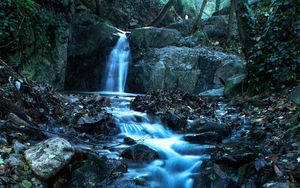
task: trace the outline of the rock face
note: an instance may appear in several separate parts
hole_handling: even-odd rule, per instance
[[[127,84],[129,88],[130,92],[135,92],[142,93],[146,91],[159,89],[180,90],[191,93],[198,94],[203,91],[222,87],[224,81],[226,85],[227,79],[232,76],[241,74],[245,72],[245,62],[237,56],[223,53],[205,48],[195,48],[179,47],[169,46],[171,47],[149,49],[147,52],[136,55],[135,61],[129,71],[129,75]]]
[[[127,28],[140,27],[145,25],[149,25],[149,22],[155,18],[158,14],[165,3],[160,0],[124,0],[120,1],[114,0],[115,1],[109,0],[101,0],[97,6],[97,1],[85,0],[79,1],[85,6],[90,9],[93,13],[106,20],[109,20],[111,24],[123,29]],[[169,11],[166,17],[162,23],[172,23],[176,17],[174,11]]]
[[[135,145],[130,147],[124,150],[121,154],[122,157],[133,160],[140,162],[147,162],[152,161],[156,159],[159,159],[159,155],[156,151],[145,145],[141,144],[137,144]]]
[[[219,40],[226,40],[227,36],[228,28],[228,24],[229,16],[227,15],[215,15],[204,21],[203,26],[203,30],[207,35],[210,39]],[[233,28],[232,33],[235,39],[239,38],[238,37],[238,29],[237,24],[235,19],[233,23]]]
[[[70,161],[74,154],[74,149],[68,141],[62,138],[56,137],[57,138],[52,138],[44,141],[36,145],[25,151],[25,158],[29,164],[29,165],[35,174],[37,175],[42,179],[48,179],[52,177]]]
[[[78,15],[71,29],[71,39],[70,43],[68,47],[68,61],[66,73],[65,84],[65,89],[68,90],[91,91],[95,91],[101,89],[101,73],[105,68],[105,64],[108,56],[118,40],[118,36],[115,34],[119,32],[118,29],[105,23],[101,22],[97,16],[85,11]]]
[[[132,30],[131,35],[131,39],[132,49],[140,49],[157,48],[169,46],[178,44],[178,43],[182,37],[180,32],[174,29],[161,28],[151,27],[146,27],[142,28],[139,28]]]

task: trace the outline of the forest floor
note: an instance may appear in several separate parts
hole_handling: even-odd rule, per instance
[[[293,104],[284,93],[272,96],[237,97],[233,99],[200,97],[178,92],[156,91],[137,97],[132,104],[132,108],[138,111],[146,112],[150,115],[160,116],[162,120],[170,129],[183,134],[190,133],[199,134],[214,131],[222,137],[222,141],[212,141],[216,148],[211,154],[211,159],[204,162],[201,168],[201,174],[196,181],[199,185],[221,187],[225,185],[229,187],[256,187],[277,185],[300,187],[300,111],[299,105]],[[105,112],[104,107],[109,106],[110,102],[108,97],[97,95],[73,95],[56,92],[50,86],[29,81],[5,65],[0,65],[0,187],[5,187],[13,185],[23,187],[32,187],[33,185],[63,187],[71,181],[77,181],[71,177],[74,173],[91,154],[98,154],[102,150],[114,150],[114,146],[118,144],[114,142],[114,137],[118,131],[113,116]],[[52,179],[47,181],[42,181],[35,176],[24,158],[23,152],[34,144],[54,136],[64,137],[76,147],[76,154],[70,165],[66,167]],[[126,166],[119,157],[105,161],[110,164],[110,170],[98,184],[104,186],[111,183],[126,171]],[[209,125],[213,128],[209,128],[203,125]],[[226,131],[221,127],[226,127]]]

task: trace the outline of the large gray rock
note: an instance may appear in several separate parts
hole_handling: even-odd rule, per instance
[[[133,49],[138,49],[157,48],[164,47],[172,45],[176,45],[179,41],[182,38],[181,33],[174,29],[163,28],[149,27],[145,27],[143,28],[139,28],[132,30],[131,35],[131,44]]]
[[[75,20],[71,29],[71,39],[70,43],[68,47],[68,60],[65,83],[65,90],[95,91],[101,89],[101,83],[102,73],[105,68],[106,61],[112,49],[115,45],[119,37],[115,34],[119,32],[118,29],[105,23],[101,22],[97,16],[90,13],[86,11],[79,14]]]
[[[138,92],[142,93],[151,90],[161,89],[174,90],[181,90],[186,92],[198,94],[201,92],[211,89],[219,88],[223,87],[222,83],[220,79],[226,82],[227,78],[245,72],[245,64],[243,60],[237,56],[204,48],[196,48],[178,47],[171,46],[171,47],[149,49],[146,53],[139,54],[129,71],[129,75],[127,84],[131,92]],[[240,67],[227,73],[221,71],[228,71],[229,67]]]
[[[210,38],[216,40],[224,40],[227,38],[228,30],[228,22],[229,16],[227,15],[215,15],[217,16],[213,16],[208,19],[203,21],[203,30],[207,35]],[[235,39],[238,37],[238,29],[236,20],[234,20],[232,33]]]
[[[25,151],[25,158],[34,173],[42,179],[48,179],[54,176],[60,170],[70,161],[74,154],[74,149],[70,143],[66,140],[62,138],[56,137],[55,138],[51,138],[42,142],[37,144],[29,149]]]

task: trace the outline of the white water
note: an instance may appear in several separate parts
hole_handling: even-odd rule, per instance
[[[130,62],[131,58],[130,46],[125,33],[117,33],[120,37],[116,45],[113,49],[109,56],[104,75],[105,75],[104,79],[105,81],[103,90],[107,92],[118,92],[122,93],[125,91],[125,87],[128,69],[128,66]]]
[[[114,115],[117,124],[121,130],[121,136],[127,136],[139,141],[139,143],[145,144],[158,152],[161,157],[161,160],[156,160],[140,169],[130,169],[127,175],[133,178],[142,177],[149,183],[148,187],[163,188],[192,188],[194,183],[193,177],[196,175],[204,158],[209,158],[208,155],[199,154],[195,155],[189,154],[181,154],[184,153],[189,153],[189,151],[202,151],[213,146],[191,144],[183,140],[181,136],[171,131],[161,124],[159,120],[150,119],[147,114],[131,110],[129,107],[130,101],[134,98],[126,97],[119,97],[117,98],[111,98],[112,103],[111,107],[106,108],[108,112]]]

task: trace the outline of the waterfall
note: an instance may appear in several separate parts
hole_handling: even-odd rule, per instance
[[[130,64],[131,58],[131,53],[129,43],[127,37],[125,33],[117,33],[120,37],[116,45],[113,49],[109,56],[109,57],[108,61],[106,65],[103,90],[106,92],[113,92],[124,93],[128,69],[128,65]]]

